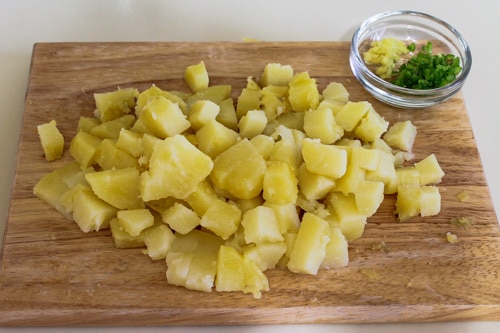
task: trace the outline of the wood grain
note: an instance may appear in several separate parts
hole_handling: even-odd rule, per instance
[[[425,321],[500,320],[500,230],[461,93],[441,105],[417,111],[398,110],[382,104],[366,93],[352,75],[348,62],[349,43],[298,42],[294,43],[222,43],[40,43],[34,47],[20,143],[15,183],[3,246],[0,277],[0,324],[5,326],[152,325],[192,325],[290,323],[347,323]],[[44,161],[36,132],[37,124],[55,119],[66,139],[74,136],[78,118],[93,113],[93,93],[114,90],[117,86],[144,89],[153,84],[167,90],[188,90],[182,78],[184,67],[205,60],[213,84],[232,84],[235,98],[246,84],[246,77],[259,75],[267,62],[277,62],[292,65],[296,71],[309,71],[322,89],[331,81],[341,82],[347,87],[353,101],[368,100],[390,122],[409,119],[418,127],[418,134],[414,149],[417,161],[431,153],[436,154],[446,174],[440,186],[442,197],[442,212],[437,216],[423,219],[418,217],[399,224],[393,216],[395,198],[388,196],[377,214],[370,218],[363,238],[350,243],[350,266],[338,270],[322,271],[316,276],[300,275],[277,269],[268,272],[271,290],[259,300],[241,293],[202,293],[171,286],[166,283],[164,262],[153,262],[138,249],[115,250],[108,230],[84,235],[73,222],[68,221],[32,194],[33,185],[46,173],[70,159],[67,150],[62,160],[50,163]],[[465,230],[451,224],[449,219],[462,216],[474,218],[473,226]],[[461,203],[455,196],[464,189],[470,193],[470,200]],[[448,230],[458,236],[458,243],[450,244],[444,240]],[[369,278],[361,272],[369,268],[378,273],[378,278]],[[385,252],[372,248],[381,242],[386,242]]]

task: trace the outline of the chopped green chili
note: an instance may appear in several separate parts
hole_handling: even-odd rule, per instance
[[[450,54],[432,54],[433,46],[431,42],[426,43],[428,44],[422,46],[421,51],[399,67],[394,73],[394,78],[390,83],[403,87],[413,89],[431,89],[441,87],[453,82],[462,69],[460,65],[460,58]],[[413,52],[416,47],[414,43],[408,45],[408,51]]]

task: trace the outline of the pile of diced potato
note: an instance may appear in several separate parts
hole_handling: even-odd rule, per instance
[[[414,164],[410,163],[417,128],[408,120],[391,125],[366,101],[350,101],[348,92],[341,83],[332,82],[320,93],[317,82],[306,72],[294,73],[292,66],[268,63],[258,81],[249,77],[236,102],[231,97],[231,85],[209,85],[209,76],[204,62],[186,68],[185,80],[192,92],[166,91],[154,85],[142,92],[131,88],[95,94],[96,117],[80,117],[77,134],[71,139],[69,151],[74,160],[43,177],[34,188],[34,194],[74,221],[84,233],[110,228],[116,248],[142,248],[152,260],[166,260],[166,276],[169,283],[200,291],[241,291],[258,297],[270,287],[264,271],[277,267],[287,268],[290,272],[315,275],[321,269],[332,269],[348,265],[348,243],[362,236],[368,218],[376,213],[386,194],[397,194],[396,213],[401,222],[417,215],[426,216],[439,214],[441,197],[437,186],[444,174],[434,154]],[[39,127],[40,140],[48,161],[60,157],[64,143],[54,121]]]

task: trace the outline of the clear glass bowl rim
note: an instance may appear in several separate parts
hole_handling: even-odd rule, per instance
[[[351,52],[354,56],[355,60],[355,64],[362,73],[369,78],[370,81],[375,82],[379,89],[385,89],[397,93],[416,96],[432,96],[441,95],[446,91],[454,92],[459,90],[463,84],[470,71],[472,63],[472,57],[469,45],[463,36],[452,26],[446,22],[432,15],[416,11],[402,10],[396,11],[387,11],[374,15],[363,21],[353,34],[351,46]],[[360,37],[375,23],[387,18],[399,16],[412,16],[422,18],[436,23],[451,32],[458,42],[457,46],[461,52],[460,56],[463,64],[462,70],[457,77],[455,81],[445,86],[437,88],[421,90],[402,87],[392,84],[382,79],[367,68],[359,52]]]

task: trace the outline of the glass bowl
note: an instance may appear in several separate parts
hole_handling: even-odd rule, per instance
[[[462,87],[470,71],[472,62],[470,49],[466,41],[456,29],[447,23],[433,16],[419,12],[401,10],[399,11],[384,12],[373,16],[362,23],[353,35],[350,54],[350,66],[355,76],[369,93],[379,100],[390,105],[403,108],[421,108],[431,106],[446,100],[459,91]],[[367,65],[363,59],[363,53],[369,50],[373,41],[378,41],[386,38],[396,38],[408,44],[414,42],[417,46],[430,41],[433,45],[433,53],[452,54],[459,57],[462,69],[453,82],[439,88],[427,89],[413,89],[401,87],[391,83],[377,76]],[[418,46],[416,51],[421,50]]]

